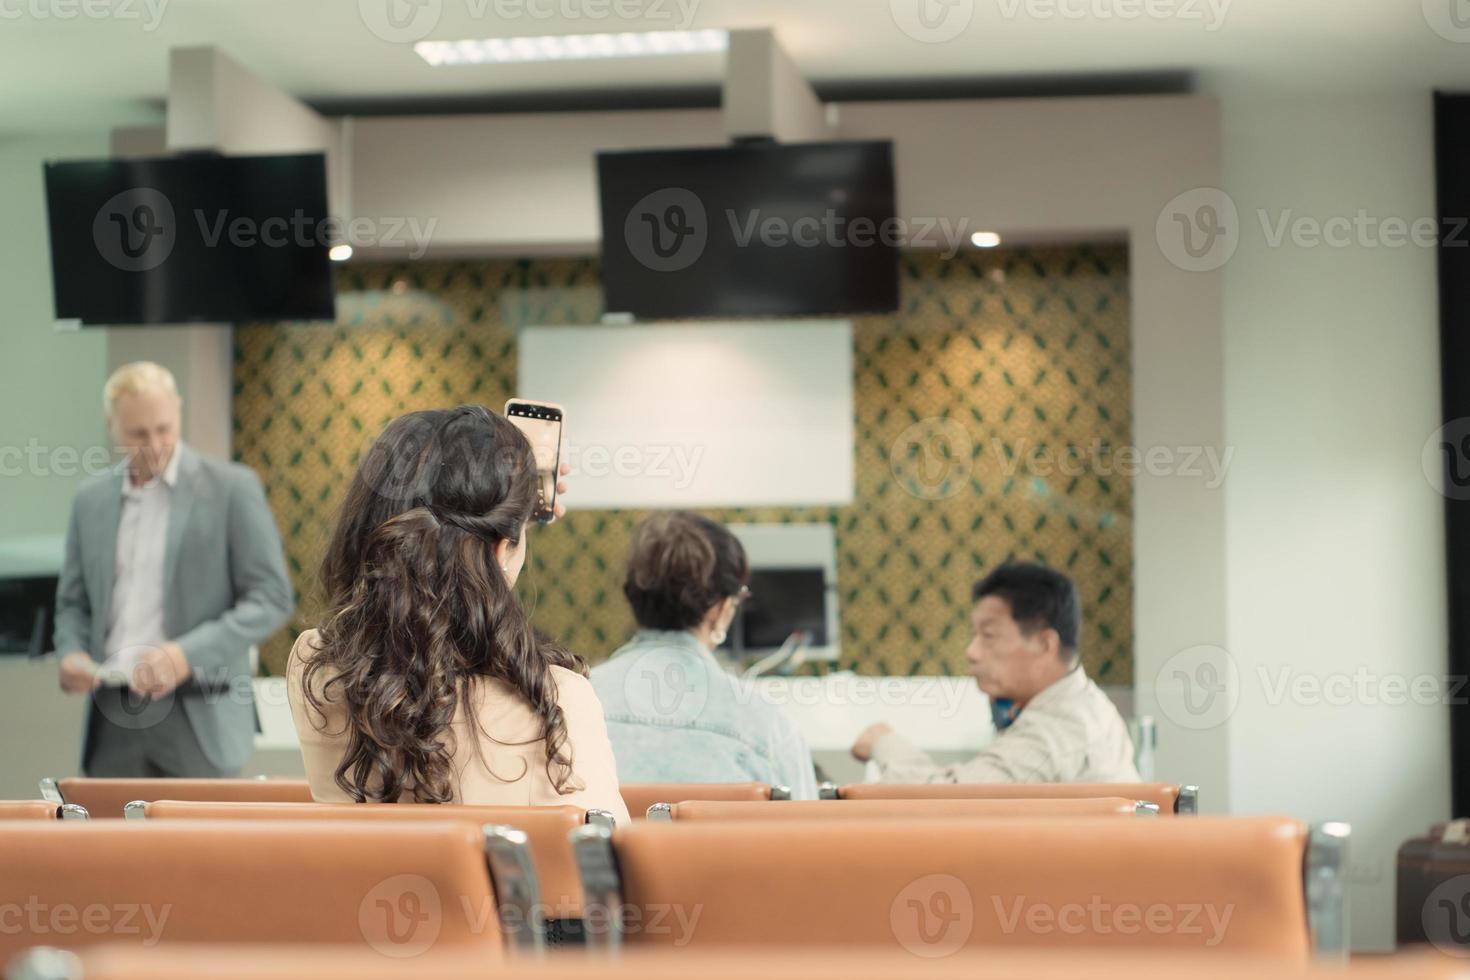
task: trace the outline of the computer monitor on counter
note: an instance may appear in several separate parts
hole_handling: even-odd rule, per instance
[[[839,658],[840,632],[835,553],[835,537],[831,524],[730,525],[730,529],[744,545],[750,566],[750,599],[744,603],[731,627],[725,650],[738,660],[747,664],[770,656],[783,647],[794,633],[801,632],[801,659],[807,661],[835,661]]]

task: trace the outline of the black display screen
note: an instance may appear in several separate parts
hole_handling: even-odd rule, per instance
[[[762,142],[715,148],[599,153],[597,162],[602,212],[602,274],[607,312],[647,319],[697,317],[826,315],[894,312],[897,308],[899,228],[896,216],[892,143],[885,141],[788,144]]]
[[[48,163],[45,172],[56,318],[101,325],[335,318],[333,275],[328,255],[333,229],[329,220],[324,155],[318,154],[227,157],[213,155]]]
[[[742,605],[731,633],[737,652],[774,649],[780,647],[794,631],[803,631],[807,647],[825,647],[828,643],[827,631],[825,574],[821,568],[764,568],[751,570],[749,586],[752,595]]]

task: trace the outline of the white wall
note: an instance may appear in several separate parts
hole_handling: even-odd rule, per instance
[[[566,499],[569,510],[744,506],[844,506],[853,500],[854,440],[852,325],[849,321],[800,321],[701,325],[697,330],[674,324],[528,328],[522,332],[519,347],[519,392],[562,404],[568,415],[562,459],[569,464],[577,492]]]
[[[428,245],[438,254],[566,254],[595,252],[600,230],[594,153],[599,149],[711,145],[725,142],[722,115],[717,109],[684,111],[517,114],[495,116],[387,117],[354,119],[347,132],[353,215],[383,221],[416,219],[433,230]]]
[[[1364,690],[1335,687],[1275,697],[1282,677],[1332,678],[1342,686],[1361,666],[1371,678],[1443,675],[1447,663],[1442,505],[1420,469],[1420,448],[1439,424],[1435,251],[1421,247],[1270,246],[1257,212],[1265,208],[1274,223],[1284,209],[1323,221],[1333,215],[1413,218],[1434,215],[1431,101],[1428,91],[1394,98],[1226,102],[1224,118],[1225,188],[1240,210],[1240,243],[1225,270],[1226,436],[1236,453],[1227,484],[1228,648],[1240,672],[1241,699],[1229,723],[1232,808],[1239,813],[1287,811],[1310,819],[1342,819],[1353,823],[1353,939],[1358,948],[1392,947],[1393,857],[1399,843],[1449,814],[1447,711],[1442,707],[1367,703],[1404,694],[1371,682]]]
[[[41,466],[23,465],[17,475],[15,449],[24,452],[30,443],[47,449],[79,452],[106,444],[100,393],[105,371],[106,337],[102,331],[55,333],[42,165],[45,160],[104,156],[107,152],[106,132],[27,139],[0,139],[0,214],[5,215],[5,234],[0,237],[0,274],[5,302],[0,307],[0,361],[5,379],[3,408],[0,412],[0,488],[0,549],[6,537],[61,534],[65,531],[72,494],[82,478],[75,460],[67,467],[65,456],[47,457]]]
[[[35,444],[49,451],[40,466],[25,465],[15,474],[13,452],[0,459],[5,467],[0,483],[0,567],[24,566],[26,574],[53,570],[59,562],[72,497],[83,476],[53,451],[81,451],[106,445],[100,390],[105,376],[106,336],[102,330],[58,333],[52,329],[53,309],[42,165],[44,160],[104,156],[107,152],[106,132],[0,140],[0,214],[6,217],[5,235],[0,236],[0,366],[5,378],[0,414],[0,452]],[[0,657],[0,798],[33,798],[37,781],[43,775],[72,773],[77,768],[83,700],[64,696],[56,686],[54,665]]]

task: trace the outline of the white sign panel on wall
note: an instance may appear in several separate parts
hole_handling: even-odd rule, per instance
[[[804,505],[844,505],[853,499],[853,452],[852,334],[850,321],[801,321],[650,325],[614,325],[526,328],[519,337],[519,397],[561,403],[566,409],[567,460],[574,470],[566,503],[570,509]]]

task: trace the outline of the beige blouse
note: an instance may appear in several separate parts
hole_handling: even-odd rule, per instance
[[[587,809],[599,808],[612,812],[619,826],[626,826],[630,816],[619,792],[616,766],[600,703],[588,679],[573,671],[556,665],[551,668],[567,730],[567,754],[573,766],[567,794],[558,793],[547,775],[539,720],[525,700],[501,680],[486,678],[479,681],[475,692],[477,724],[468,724],[462,716],[453,722],[453,763],[456,773],[454,803],[499,805],[571,805]],[[307,702],[303,690],[304,665],[316,651],[317,630],[308,630],[299,636],[288,661],[288,697],[314,799],[323,802],[351,802],[334,780],[346,743],[346,706],[325,701],[320,690],[327,677],[318,678],[316,694],[325,706],[325,717]]]

